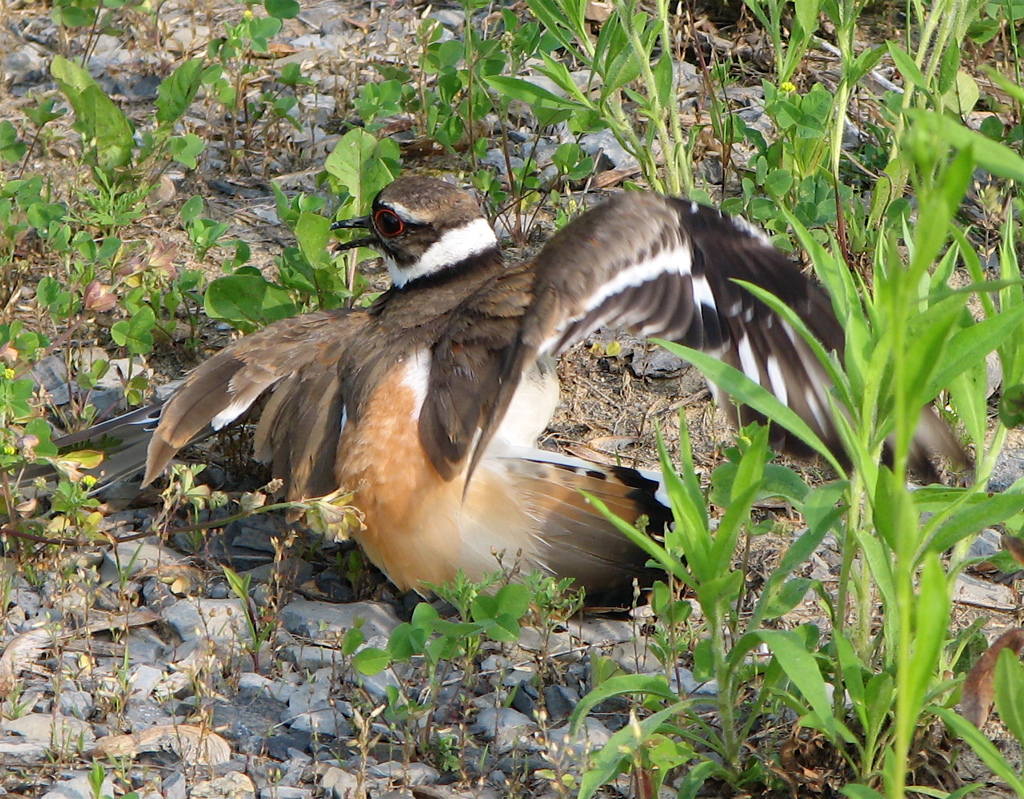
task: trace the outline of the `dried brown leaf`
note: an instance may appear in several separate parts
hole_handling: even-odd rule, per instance
[[[1001,535],[1001,544],[1006,551],[1010,553],[1015,560],[1022,565],[1024,565],[1024,540],[1008,534]]]
[[[962,715],[980,729],[987,719],[994,701],[994,670],[1000,653],[1003,649],[1010,648],[1019,656],[1024,649],[1024,628],[1015,628],[1002,634],[979,659],[964,681],[960,706]]]

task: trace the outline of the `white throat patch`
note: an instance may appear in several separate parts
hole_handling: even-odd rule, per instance
[[[394,286],[401,288],[411,280],[441,271],[497,245],[497,238],[485,218],[477,218],[460,227],[448,231],[436,242],[425,251],[418,261],[407,267],[400,267],[390,258],[385,259]]]

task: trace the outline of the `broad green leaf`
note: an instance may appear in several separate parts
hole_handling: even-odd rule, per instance
[[[930,710],[937,715],[955,735],[967,742],[982,761],[1019,796],[1024,796],[1024,781],[1017,772],[1015,768],[980,730],[950,708],[935,707]]]
[[[977,164],[994,175],[1014,180],[1018,182],[1024,182],[1024,158],[1008,146],[998,143],[950,118],[911,109],[907,112],[913,122],[917,123],[927,117],[931,119],[937,135],[944,143],[961,150],[970,149],[974,160]]]
[[[899,45],[891,41],[886,43],[888,51],[894,62],[904,79],[913,84],[919,88],[928,90],[928,83],[924,76],[909,54]]]
[[[959,70],[951,87],[942,95],[942,103],[945,109],[961,117],[965,117],[973,111],[980,98],[980,91],[977,83],[972,76],[963,70]]]
[[[664,675],[652,675],[630,674],[610,677],[583,697],[574,710],[570,721],[572,730],[578,729],[581,722],[595,706],[613,697],[631,694],[657,697],[673,702],[678,701],[678,696],[670,687]]]
[[[168,147],[168,151],[173,160],[191,169],[197,168],[199,156],[205,148],[205,140],[192,133],[187,133],[182,136],[175,137],[170,140]]]
[[[302,253],[310,264],[315,265],[323,263],[329,260],[327,248],[331,238],[331,222],[321,215],[307,212],[301,212],[295,226],[295,234],[297,242]]]
[[[378,648],[371,647],[367,647],[355,654],[352,659],[352,666],[360,673],[367,676],[372,676],[381,672],[391,664],[391,656],[386,652]]]
[[[268,14],[277,19],[290,19],[296,17],[301,10],[301,6],[297,0],[265,0],[264,6]]]
[[[841,738],[849,742],[855,740],[849,730],[834,716],[824,681],[814,656],[809,652],[803,639],[793,631],[758,630],[753,634],[767,645],[791,682],[796,686],[815,714],[817,724],[834,738]]]
[[[58,54],[51,63],[51,71],[74,110],[76,118],[76,129],[81,133],[85,150],[95,154],[95,165],[104,170],[124,167],[130,162],[134,141],[134,128],[126,116],[103,91],[86,70]]]
[[[1002,424],[1009,428],[1024,426],[1024,384],[1018,384],[1003,389],[999,405],[999,417]]]
[[[994,679],[995,697],[995,704],[1001,720],[1019,742],[1024,744],[1024,668],[1018,656],[1011,648],[1007,647],[1000,652],[997,660]]]
[[[797,473],[787,467],[777,464],[769,463],[764,466],[764,472],[754,501],[758,502],[771,497],[779,497],[796,504],[803,501],[810,489]],[[722,507],[728,505],[738,467],[735,463],[730,461],[716,468],[712,475],[712,490],[710,501]]]
[[[184,62],[167,78],[162,81],[158,89],[158,96],[155,102],[156,108],[156,118],[159,123],[166,125],[176,122],[185,113],[192,102],[202,82],[202,75],[205,61],[197,58]]]
[[[887,799],[884,795],[865,785],[853,784],[849,784],[841,788],[841,793],[852,799]]]
[[[605,744],[592,755],[592,767],[585,771],[581,779],[578,799],[589,799],[596,794],[600,787],[613,780],[622,771],[622,762],[630,760],[630,752],[637,749],[642,749],[659,728],[681,712],[686,707],[687,702],[678,702],[653,714],[636,724],[628,724],[613,734]]]
[[[900,692],[911,691],[911,697],[908,703],[912,713],[917,714],[923,706],[926,693],[939,662],[939,654],[945,642],[949,621],[950,600],[947,580],[937,554],[933,553],[925,556],[919,580],[918,595],[915,605],[915,622],[912,645],[907,659],[900,663],[901,672],[897,682]]]
[[[154,311],[148,305],[144,305],[132,315],[131,319],[121,321],[114,324],[111,329],[111,335],[117,345],[126,347],[134,354],[146,354],[152,350],[154,341],[152,330],[156,323]]]
[[[398,175],[397,146],[389,140],[379,142],[369,133],[357,127],[344,135],[325,161],[325,169],[353,199],[355,206],[359,209],[367,208],[373,196]]]
[[[208,288],[204,298],[204,307],[208,316],[230,322],[241,329],[251,331],[275,321],[295,315],[298,310],[288,292],[279,286],[268,282],[262,275],[239,272],[213,281]]]

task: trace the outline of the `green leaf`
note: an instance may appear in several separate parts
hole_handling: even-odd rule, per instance
[[[503,95],[526,103],[532,107],[554,110],[572,111],[578,106],[577,102],[559,96],[536,84],[524,79],[498,75],[485,76],[486,83],[493,89]],[[576,84],[570,80],[574,89]]]
[[[205,148],[205,141],[195,134],[187,133],[182,136],[171,138],[168,147],[168,151],[173,160],[191,169],[198,168],[198,157]]]
[[[852,734],[833,714],[823,678],[813,655],[809,652],[803,639],[795,631],[783,631],[761,630],[751,634],[767,645],[791,682],[795,685],[814,712],[816,725],[835,739],[840,738],[850,743],[854,741]]]
[[[22,158],[27,150],[27,145],[19,141],[17,136],[17,132],[12,123],[6,119],[0,122],[0,157],[11,163],[16,163]]]
[[[289,19],[294,18],[299,14],[301,7],[297,0],[265,0],[264,6],[268,14],[277,19]]]
[[[197,58],[184,62],[160,84],[156,101],[156,118],[159,123],[165,125],[173,124],[183,116],[192,102],[201,84],[205,61]]]
[[[155,325],[155,313],[148,305],[144,305],[128,320],[123,320],[114,324],[111,329],[111,336],[119,346],[127,347],[132,354],[146,354],[152,350],[154,341],[152,330]]]
[[[695,366],[707,377],[735,400],[754,409],[800,438],[831,464],[840,474],[844,471],[832,452],[800,417],[797,413],[784,404],[768,390],[753,381],[740,371],[714,357],[694,349],[662,340],[655,340],[662,346]]]
[[[1024,426],[1024,383],[1002,389],[1003,390],[999,405],[999,417],[1002,424],[1009,428]]]
[[[922,89],[928,89],[928,83],[924,76],[909,54],[904,49],[894,42],[890,41],[886,43],[888,51],[894,62],[897,68],[905,80]]]
[[[1008,146],[996,142],[948,117],[909,108],[907,113],[913,123],[917,123],[926,118],[930,119],[936,134],[943,143],[961,150],[970,149],[975,163],[994,175],[1024,183],[1024,158]]]
[[[650,675],[630,674],[610,677],[587,694],[574,709],[571,719],[571,729],[575,731],[594,707],[610,698],[630,694],[657,697],[673,702],[679,698],[670,687],[664,675]]]
[[[806,578],[795,578],[784,582],[776,589],[763,592],[763,610],[759,609],[760,618],[766,620],[774,620],[788,613],[800,603],[816,581]]]
[[[960,541],[984,529],[998,524],[1024,510],[1024,495],[1013,493],[1003,493],[990,496],[986,499],[966,507],[960,508],[957,513],[939,527],[928,543],[928,548],[932,551],[938,553],[944,552]]]
[[[1024,744],[1024,666],[1012,648],[1007,647],[1000,652],[997,660],[994,679],[995,697],[995,704],[1001,720],[1019,742]]]
[[[327,247],[331,239],[331,222],[321,215],[307,212],[301,212],[295,226],[295,234],[300,250],[310,264],[315,265],[323,263],[329,260]]]
[[[851,799],[887,799],[884,795],[865,785],[849,784],[840,789],[842,793]]]
[[[930,710],[937,715],[955,735],[967,742],[982,761],[1019,796],[1024,796],[1024,781],[1017,772],[1015,768],[997,748],[975,726],[951,709],[942,707],[934,707]]]
[[[367,208],[373,196],[398,175],[397,145],[387,140],[379,142],[369,133],[356,127],[344,135],[325,161],[325,170],[338,181],[340,190],[347,192],[357,209]]]
[[[963,70],[959,70],[951,87],[941,96],[944,109],[964,118],[973,111],[980,98],[980,90],[977,83],[972,76]]]
[[[911,697],[907,700],[910,713],[916,715],[923,706],[926,693],[939,661],[939,655],[945,642],[949,623],[950,591],[938,554],[932,553],[925,556],[919,582],[912,646],[907,659],[901,665],[901,673],[898,678],[898,689],[902,692],[911,691]]]
[[[246,331],[251,331],[277,320],[294,316],[298,311],[289,293],[278,285],[270,283],[258,273],[254,274],[240,271],[236,274],[219,278],[210,284],[204,298],[204,306],[208,316],[226,321]]]
[[[367,676],[372,676],[381,672],[391,664],[391,656],[386,652],[378,648],[368,647],[363,649],[354,655],[352,659],[352,666],[360,673]]]
[[[764,466],[764,472],[755,496],[755,502],[774,497],[782,498],[795,504],[802,502],[810,490],[806,483],[790,468],[777,464],[769,463]],[[736,463],[730,461],[716,468],[712,475],[712,491],[709,500],[723,508],[729,504],[738,467]]]
[[[104,170],[124,167],[130,162],[134,141],[134,128],[125,115],[92,78],[87,71],[62,56],[56,55],[51,65],[51,72],[73,108],[76,118],[76,128],[82,136],[85,151],[92,154],[92,163]]]

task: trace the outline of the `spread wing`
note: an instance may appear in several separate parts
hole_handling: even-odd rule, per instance
[[[273,462],[273,473],[286,479],[289,497],[323,495],[337,488],[334,472],[344,409],[340,365],[349,343],[357,338],[367,318],[365,314],[341,309],[304,315],[278,322],[237,342],[198,366],[166,403],[148,449],[145,483],[155,480],[178,450],[210,429],[220,430],[243,414],[269,389],[275,390],[261,415],[255,438],[256,458]],[[316,363],[320,368],[307,369]]]
[[[844,353],[844,335],[827,296],[757,230],[749,224],[693,202],[637,192],[620,194],[574,221],[551,240],[536,258],[533,300],[524,317],[520,335],[501,382],[502,389],[482,427],[481,443],[485,445],[511,398],[515,376],[537,355],[556,355],[602,325],[626,328],[647,336],[657,336],[707,352],[738,369],[796,412],[831,450],[842,458],[841,443],[827,398],[830,380],[809,346],[790,325],[734,280],[739,279],[766,289],[792,308],[826,350]],[[930,410],[923,414],[917,465],[928,467],[928,449],[935,448],[959,460],[963,452],[947,427]],[[780,428],[773,429],[773,446],[805,456],[811,448]],[[720,391],[715,391],[724,408],[736,418],[737,412]],[[749,408],[738,411],[742,423],[760,417]]]

